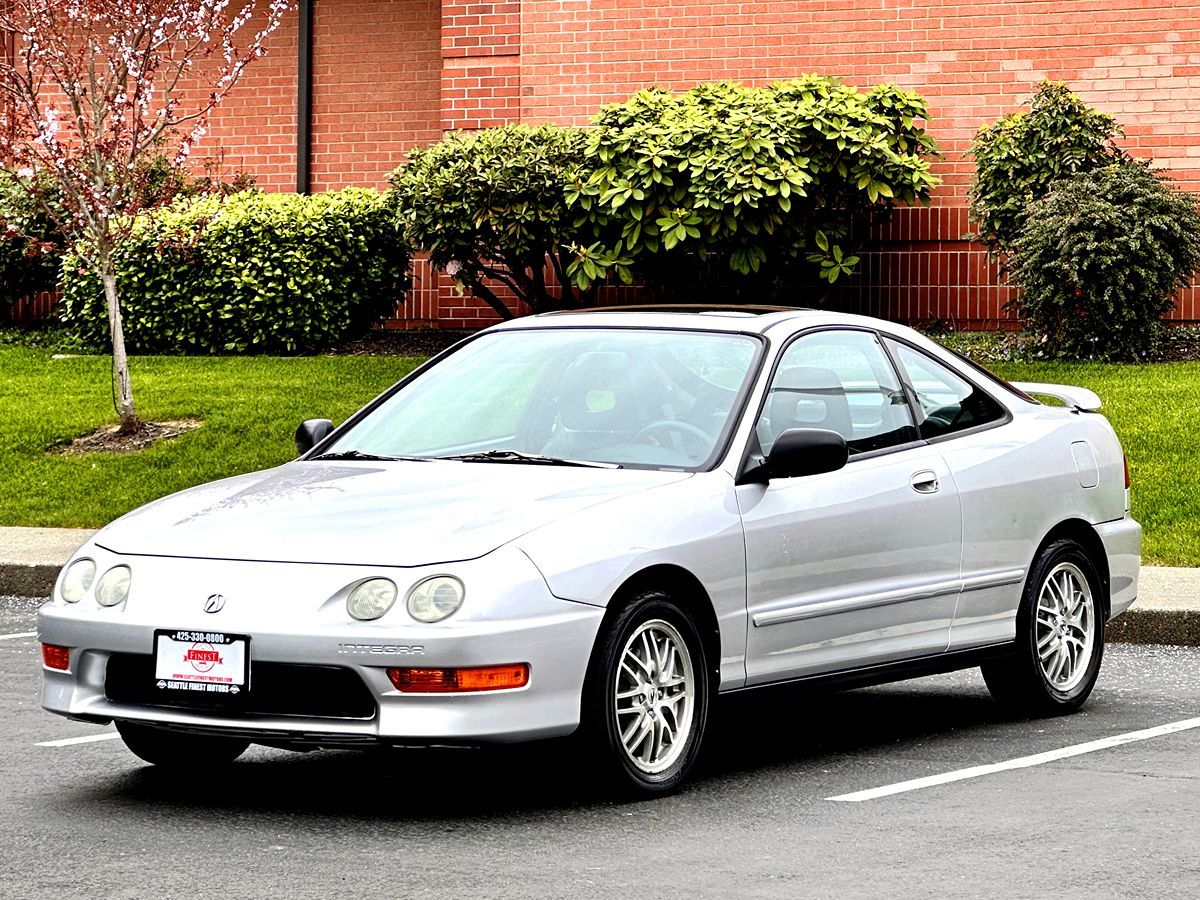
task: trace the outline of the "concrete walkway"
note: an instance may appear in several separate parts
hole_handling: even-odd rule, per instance
[[[1109,641],[1137,643],[1158,643],[1200,646],[1200,568],[1149,567],[1141,569],[1138,600],[1128,612],[1109,625],[1106,635]],[[95,532],[89,529],[71,529],[0,527],[0,596],[46,597],[51,591],[59,570],[73,551]]]
[[[59,570],[73,552],[94,533],[95,529],[77,529],[0,527],[0,596],[20,596],[43,597],[50,595]]]

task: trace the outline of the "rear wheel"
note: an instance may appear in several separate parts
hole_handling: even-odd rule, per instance
[[[708,668],[702,641],[693,621],[665,592],[651,590],[640,593],[620,611],[594,651],[585,692],[582,735],[602,772],[623,792],[657,796],[674,790],[683,782],[698,757],[707,720],[709,699]]]
[[[232,762],[248,748],[249,741],[223,737],[176,732],[132,722],[118,721],[116,727],[128,749],[144,761],[160,767],[202,769],[225,765]]]
[[[1081,707],[1089,696],[1097,679],[1104,651],[1104,612],[1101,600],[1102,587],[1096,568],[1079,543],[1065,538],[1049,545],[1032,568],[1017,619],[1017,641],[1013,656],[985,664],[982,669],[987,686],[997,700],[1021,712],[1033,714],[1069,713]]]

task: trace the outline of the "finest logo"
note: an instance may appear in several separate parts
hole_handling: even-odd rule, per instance
[[[195,644],[184,654],[184,660],[192,665],[195,670],[202,673],[212,670],[215,665],[223,664],[223,659],[211,644]]]
[[[225,597],[221,594],[215,593],[208,596],[204,604],[203,608],[206,613],[214,614],[222,610],[225,604]]]

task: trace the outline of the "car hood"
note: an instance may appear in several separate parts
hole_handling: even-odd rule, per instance
[[[222,559],[397,566],[417,566],[477,558],[536,528],[613,498],[691,477],[683,472],[445,461],[352,462],[298,461],[274,469],[227,479],[180,492],[140,508],[115,521],[96,536],[95,543],[116,553]]]

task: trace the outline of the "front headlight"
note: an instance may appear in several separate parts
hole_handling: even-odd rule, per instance
[[[384,578],[374,578],[363,582],[353,589],[347,599],[347,611],[355,619],[367,621],[380,618],[391,608],[397,596],[397,588],[393,582]]]
[[[434,623],[449,617],[461,607],[465,594],[465,589],[461,581],[455,577],[442,575],[428,578],[414,585],[408,593],[406,603],[409,614],[416,620],[426,623]]]
[[[123,564],[107,570],[96,585],[96,600],[101,606],[108,607],[116,606],[125,601],[128,595],[131,581],[131,569]]]
[[[90,559],[80,559],[71,564],[67,569],[63,576],[60,588],[60,594],[63,600],[69,603],[76,603],[84,597],[94,581],[96,570],[96,564]]]

